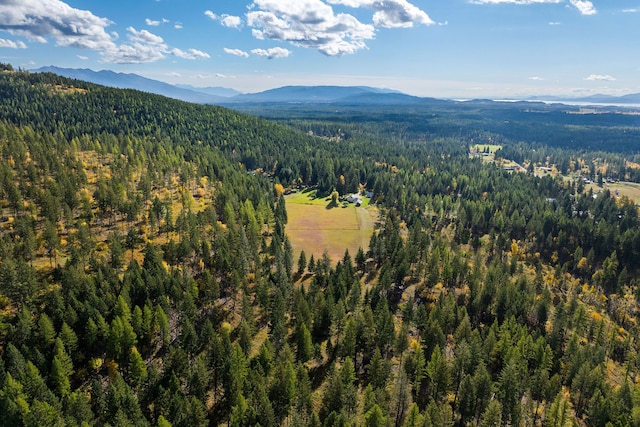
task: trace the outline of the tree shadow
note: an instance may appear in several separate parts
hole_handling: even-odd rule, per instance
[[[339,207],[339,204],[336,202],[332,200],[331,199],[327,205],[326,205],[325,209],[329,210],[335,208]]]

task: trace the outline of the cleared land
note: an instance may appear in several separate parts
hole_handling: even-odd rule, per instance
[[[620,197],[625,196],[633,200],[636,204],[640,204],[640,184],[631,182],[619,182],[615,183],[606,183],[601,187],[594,183],[589,184],[584,187],[587,189],[591,188],[594,193],[597,193],[606,189],[609,189],[613,196]]]
[[[471,152],[476,152],[480,153],[486,151],[487,151],[491,154],[495,154],[495,152],[501,149],[502,149],[502,145],[490,144],[475,144],[475,145],[471,147]]]
[[[343,208],[341,203],[332,208],[329,199],[314,199],[312,193],[303,193],[286,196],[288,223],[286,229],[293,248],[296,261],[300,251],[304,250],[308,260],[312,253],[317,260],[326,249],[332,261],[336,262],[342,258],[346,248],[353,258],[360,247],[366,250],[374,228],[376,213],[373,207],[355,207],[352,203]]]

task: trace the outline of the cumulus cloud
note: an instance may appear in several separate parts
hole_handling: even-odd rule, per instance
[[[184,59],[194,60],[197,59],[207,59],[211,57],[208,53],[195,49],[191,48],[186,51],[181,51],[183,50],[174,47],[171,51],[171,55]]]
[[[268,39],[289,42],[300,47],[314,48],[329,56],[338,56],[346,54],[351,54],[366,47],[365,41],[375,38],[375,29],[373,25],[362,23],[352,15],[341,13],[335,14],[332,7],[320,0],[255,0],[250,11],[246,14],[248,26],[253,27],[252,34],[259,39]]]
[[[112,23],[107,19],[99,17],[88,11],[73,8],[59,0],[0,0],[0,29],[15,35],[20,35],[37,42],[46,43],[48,37],[55,38],[56,45],[92,49],[102,49],[113,48],[113,42],[104,29]]]
[[[276,59],[288,57],[292,52],[287,49],[279,47],[274,48],[266,49],[254,49],[250,52],[258,56],[266,57],[269,59]]]
[[[183,27],[182,23],[178,22],[177,22],[174,24],[174,28],[177,29],[182,29]]]
[[[533,76],[529,78],[529,80],[538,81],[543,81],[544,79],[544,78],[537,76]]]
[[[239,49],[236,49],[224,48],[224,52],[228,54],[240,57],[247,58],[249,57],[249,54],[246,52]]]
[[[388,28],[406,28],[411,27],[416,24],[432,25],[434,23],[427,13],[405,0],[327,0],[327,3],[347,6],[355,8],[366,8],[374,10],[373,21],[376,26]]]
[[[16,41],[0,38],[0,48],[24,49],[28,47],[26,45],[24,42],[20,41]]]
[[[164,41],[163,41],[162,37],[156,35],[146,30],[142,30],[138,31],[132,27],[128,27],[127,30],[129,33],[128,37],[132,42],[137,43],[155,45],[162,45]]]
[[[76,55],[77,57],[78,58],[84,61],[85,61],[89,59],[87,56],[81,55]]]
[[[570,0],[570,3],[578,9],[582,15],[593,15],[597,13],[597,11],[594,6],[592,2],[587,0]]]
[[[127,27],[128,32],[127,36],[129,43],[119,45],[119,46],[114,45],[101,53],[107,62],[116,63],[150,63],[164,58],[168,48],[161,37],[154,34],[146,30],[137,30],[133,27]]]
[[[221,24],[226,27],[233,28],[237,28],[241,26],[242,22],[241,18],[237,16],[226,15],[222,15],[220,19]]]
[[[207,9],[204,13],[210,19],[215,21],[219,21],[221,25],[230,28],[237,28],[241,27],[242,23],[242,19],[239,17],[226,14],[218,15]]]
[[[61,0],[0,0],[0,29],[16,35],[25,37],[32,41],[46,43],[51,39],[59,46],[99,51],[104,61],[115,63],[142,63],[153,62],[163,58],[169,53],[173,54],[162,38],[146,30],[137,30],[132,27],[127,28],[127,41],[120,44],[118,34],[114,32],[108,34],[107,29],[112,23],[109,19],[94,15],[91,11],[73,8]],[[183,56],[191,58],[203,58],[203,52],[188,50]],[[165,19],[161,21],[152,21],[148,19],[146,24],[165,23],[170,22]]]
[[[608,75],[599,75],[593,74],[585,78],[585,80],[590,81],[613,81],[617,80],[612,76]]]

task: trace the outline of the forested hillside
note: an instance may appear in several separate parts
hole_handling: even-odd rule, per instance
[[[295,121],[296,129],[218,107],[199,106],[131,90],[115,90],[52,75],[0,72],[0,412],[3,425],[220,426],[497,426],[640,425],[638,333],[640,234],[639,210],[630,199],[604,191],[594,195],[579,182],[510,172],[469,156],[469,146],[488,134],[444,132],[422,115],[410,130],[401,121],[360,119]],[[323,256],[295,258],[286,233],[287,215],[284,189],[312,186],[322,195],[371,190],[382,217],[368,247],[335,261]],[[524,143],[505,144],[502,152],[532,158]],[[541,138],[536,149],[563,156]]]

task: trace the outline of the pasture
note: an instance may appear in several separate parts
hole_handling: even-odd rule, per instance
[[[287,216],[288,214],[287,234],[294,250],[295,262],[303,249],[308,260],[313,253],[314,259],[319,259],[325,250],[333,262],[341,260],[347,248],[353,259],[360,246],[366,251],[374,228],[376,213],[374,207],[356,207],[352,204],[332,206],[329,199],[314,198],[312,193],[300,193],[286,196]]]

